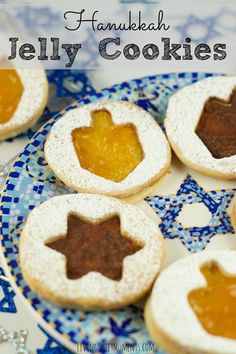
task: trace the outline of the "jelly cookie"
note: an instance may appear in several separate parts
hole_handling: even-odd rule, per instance
[[[172,354],[236,354],[236,251],[212,251],[199,253],[182,259],[171,265],[161,273],[153,288],[152,293],[145,307],[145,315],[146,323],[152,337],[158,345]]]
[[[0,69],[0,140],[15,136],[33,126],[42,113],[46,105],[48,97],[48,84],[45,72],[43,69],[31,70],[33,69],[21,69],[10,68],[6,69]]]
[[[57,304],[89,310],[109,309],[123,306],[135,302],[148,292],[160,269],[163,257],[164,247],[163,239],[157,225],[136,207],[107,196],[88,194],[72,194],[55,197],[38,206],[30,214],[20,237],[20,263],[25,280],[33,290]]]
[[[191,86],[185,87],[170,98],[165,122],[166,132],[170,143],[173,149],[181,161],[192,168],[213,176],[229,179],[236,179],[236,77],[216,77],[203,80]]]
[[[133,194],[157,180],[165,173],[170,163],[170,148],[166,138],[160,127],[148,113],[132,103],[117,101],[106,101],[104,102],[97,102],[74,109],[66,113],[52,128],[45,146],[45,154],[47,162],[58,177],[70,187],[78,191],[104,194],[123,197]]]

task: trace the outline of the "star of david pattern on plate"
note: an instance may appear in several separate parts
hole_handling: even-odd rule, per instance
[[[3,293],[3,297],[0,296],[0,312],[9,313],[16,313],[17,311],[17,309],[15,304],[14,299],[16,295],[9,282],[3,278],[2,280],[0,277],[0,288]],[[4,272],[2,268],[0,266],[0,276],[4,276]]]
[[[38,124],[21,136],[25,135],[30,139],[36,133],[40,126],[46,122],[52,117],[76,100],[78,100],[85,96],[89,94],[93,94],[95,91],[86,73],[82,71],[76,70],[47,70],[47,76],[49,84],[49,98],[47,106],[40,119]]]
[[[65,348],[48,334],[39,324],[38,326],[39,328],[43,333],[46,337],[46,341],[44,347],[40,349],[37,349],[37,350],[36,354],[72,354],[72,352]]]
[[[216,235],[231,233],[235,233],[231,223],[231,219],[226,211],[235,193],[236,189],[230,190],[211,191],[207,192],[188,174],[186,178],[174,196],[160,196],[146,197],[145,200],[155,211],[161,217],[161,222],[159,226],[165,238],[172,239],[179,238],[180,240],[190,252],[196,252],[205,249],[211,238]],[[184,228],[182,224],[177,219],[185,204],[192,204],[195,203],[203,203],[211,214],[211,218],[207,226],[201,227]]]
[[[47,76],[49,84],[49,96],[48,103],[43,113],[38,122],[34,127],[23,133],[13,138],[7,139],[7,142],[14,142],[23,137],[27,137],[31,139],[41,126],[51,118],[67,106],[71,105],[74,101],[78,100],[87,95],[95,93],[95,89],[94,89],[88,76],[86,72],[77,70],[47,70]]]

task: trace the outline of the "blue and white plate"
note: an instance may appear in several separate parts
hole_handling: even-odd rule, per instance
[[[153,346],[144,324],[143,311],[139,306],[134,305],[118,310],[96,313],[72,310],[56,306],[41,298],[29,288],[23,279],[19,265],[19,239],[23,224],[29,213],[33,208],[53,196],[73,192],[57,179],[49,168],[44,158],[44,143],[53,124],[63,115],[63,111],[49,121],[37,132],[16,161],[11,170],[5,185],[0,204],[0,225],[2,261],[7,275],[10,279],[16,291],[38,317],[39,321],[46,330],[71,351],[77,352],[76,344],[83,344],[88,352],[106,353],[112,348],[113,352],[118,353],[124,352],[122,345],[132,346],[134,353],[140,351],[146,352],[163,353]],[[232,182],[224,182],[203,176],[186,168],[174,158],[170,173],[159,183],[155,191],[155,197],[147,195],[146,201],[139,202],[139,206],[149,213],[151,217],[159,223],[167,244],[167,263],[192,252],[199,251],[207,247],[226,248],[236,247],[234,234],[228,211],[229,206],[234,194]],[[160,125],[162,125],[169,97],[178,89],[186,85],[212,75],[213,74],[181,73],[154,76],[123,83],[90,95],[65,109],[67,111],[81,105],[103,99],[124,100],[134,102],[152,114]],[[198,225],[185,225],[185,209],[193,205],[198,208]],[[188,212],[196,218],[196,214],[193,210]],[[168,224],[164,219],[168,210]],[[199,205],[204,209],[200,212]]]

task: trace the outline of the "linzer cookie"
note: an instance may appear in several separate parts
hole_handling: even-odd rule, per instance
[[[145,310],[145,317],[148,328],[152,337],[159,346],[167,351],[171,354],[201,354],[205,353],[214,354],[236,354],[236,251],[213,251],[199,253],[182,259],[170,266],[162,272],[155,284],[150,298],[147,303]]]
[[[156,122],[148,113],[132,103],[112,101],[94,103],[77,108],[67,112],[52,128],[45,146],[45,155],[48,163],[57,176],[66,184],[77,191],[97,193],[123,197],[133,194],[156,181],[165,173],[170,163],[170,148],[163,132]]]
[[[163,257],[163,240],[159,230],[155,223],[136,207],[110,197],[90,194],[72,194],[52,198],[34,209],[29,216],[24,227],[20,240],[20,263],[23,275],[26,281],[32,289],[44,297],[58,304],[88,310],[108,309],[120,307],[137,301],[149,291],[160,269]]]
[[[167,135],[173,149],[182,162],[194,169],[198,170],[210,175],[228,179],[232,179],[236,178],[236,77],[215,77],[203,80],[193,85],[182,89],[170,99],[165,122]]]
[[[46,106],[48,95],[48,84],[44,69],[31,70],[33,69],[16,69],[13,67],[6,69],[0,69],[0,140],[14,136],[24,131],[34,125]]]

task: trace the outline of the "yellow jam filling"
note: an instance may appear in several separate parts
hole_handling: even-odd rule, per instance
[[[135,128],[132,124],[116,125],[113,123],[111,115],[108,111],[104,109],[92,112],[92,126],[90,127],[76,128],[72,133],[73,143],[82,168],[86,169],[95,174],[115,182],[119,182],[126,178],[137,166],[143,159],[143,151],[138,139],[137,133]]]
[[[236,339],[236,277],[231,276],[224,274],[216,263],[212,263],[202,267],[201,271],[207,282],[207,287],[194,290],[189,294],[188,299],[190,304],[202,325],[207,332],[213,335],[230,338],[231,339]]]
[[[0,72],[0,124],[3,124],[9,121],[12,117],[18,105],[22,95],[24,89],[20,78],[17,73],[15,69],[7,69],[5,70],[1,69]]]

